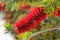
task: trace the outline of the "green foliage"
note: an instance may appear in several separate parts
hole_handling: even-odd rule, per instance
[[[47,19],[47,22],[44,21],[40,23],[39,25],[41,25],[41,28],[39,28],[40,30],[37,30],[37,31],[34,30],[22,34],[19,34],[17,35],[18,40],[28,40],[29,37],[32,34],[38,31],[40,31],[40,30],[45,30],[49,28],[54,28],[57,27],[57,28],[60,27],[60,20],[57,19],[57,18],[52,16],[52,10],[54,8],[55,12],[57,12],[57,9],[56,9],[58,6],[60,6],[60,0],[54,0],[54,2],[51,3],[49,6],[48,3],[50,3],[52,0],[40,0],[40,1],[37,1],[37,0],[26,0],[23,2],[27,4],[30,3],[32,9],[33,7],[37,6],[38,4],[40,7],[46,7],[46,5],[48,5],[47,8],[45,9],[45,12],[47,12],[48,13],[48,19]],[[27,13],[27,11],[29,11],[29,10],[22,10],[22,11],[21,10],[18,10],[18,3],[22,4],[22,0],[19,0],[17,1],[17,0],[8,0],[8,1],[3,1],[4,3],[6,3],[6,7],[9,12],[13,12],[11,15],[12,15],[12,19],[9,20],[8,23],[5,23],[5,25],[4,25],[6,29],[9,30],[11,28],[11,23],[14,23],[15,21],[17,21],[21,19],[26,15],[25,12]],[[33,38],[34,40],[60,40],[60,36],[59,36],[60,35],[60,31],[59,30],[51,31],[49,35],[48,32],[43,33],[38,35],[34,36],[34,38]],[[26,11],[24,12],[24,11]],[[14,12],[13,11],[14,11]],[[43,36],[44,35],[44,36]]]
[[[6,29],[10,29],[11,28],[11,24],[9,23],[5,23],[5,25],[4,25]]]

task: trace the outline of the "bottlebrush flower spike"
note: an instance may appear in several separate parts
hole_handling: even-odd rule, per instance
[[[57,14],[53,9],[52,14],[54,16],[60,16],[60,7],[57,7],[57,12],[58,10]]]
[[[4,10],[5,4],[1,2],[0,3],[0,10]]]
[[[42,21],[46,18],[46,13],[45,15],[44,9],[43,9],[39,7],[36,7],[32,9],[23,19],[18,21],[11,25],[13,26],[15,31],[16,31],[17,34],[22,33],[27,31],[31,31],[30,30],[37,27],[36,25]]]

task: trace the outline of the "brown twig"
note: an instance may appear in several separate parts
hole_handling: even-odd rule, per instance
[[[34,36],[40,34],[44,33],[45,32],[57,30],[60,30],[60,29],[56,28],[53,28],[49,29],[37,32],[31,35],[28,39],[29,40]]]

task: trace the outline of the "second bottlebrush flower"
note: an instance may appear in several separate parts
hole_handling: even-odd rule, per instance
[[[53,9],[52,14],[54,16],[60,16],[60,7],[57,7],[57,11],[56,13]]]
[[[2,2],[0,2],[0,10],[4,10],[5,8],[5,4]]]

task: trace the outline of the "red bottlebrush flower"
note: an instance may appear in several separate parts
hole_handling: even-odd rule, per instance
[[[29,10],[30,9],[30,5],[28,4],[24,5],[20,5],[19,3],[18,8],[20,10]]]
[[[26,17],[23,18],[23,19],[16,22],[12,25],[14,28],[17,34],[22,33],[27,31],[31,31],[30,30],[37,27],[36,25],[42,21],[46,18],[46,15],[43,9],[39,7],[36,7],[32,9],[26,16]]]
[[[58,16],[60,16],[60,7],[57,7],[58,12]]]
[[[5,3],[0,2],[0,10],[4,10],[5,5],[3,4]]]
[[[60,7],[57,7],[57,10],[60,11]]]
[[[53,16],[57,16],[57,12],[56,14],[54,10],[53,9],[52,14]]]
[[[57,14],[53,9],[52,14],[54,16],[60,16],[60,7],[57,7],[57,12],[58,10]]]

